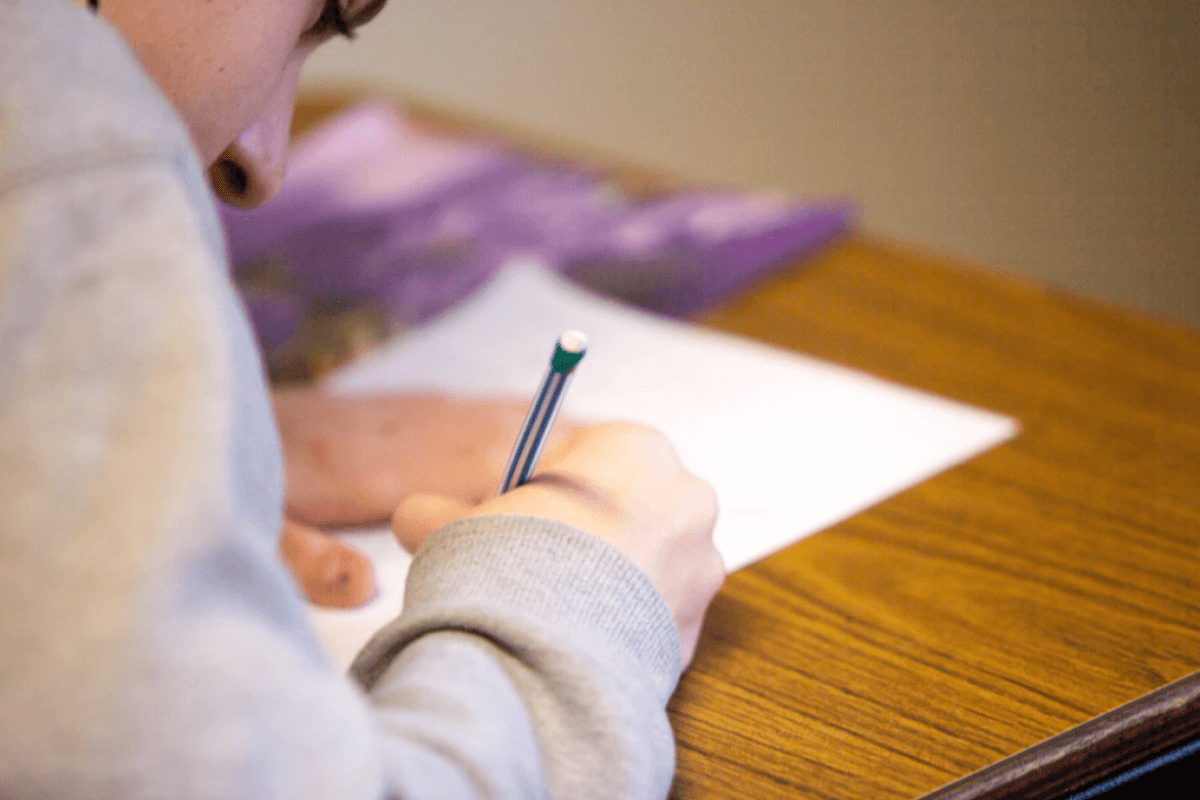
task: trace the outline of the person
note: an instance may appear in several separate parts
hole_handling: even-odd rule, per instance
[[[533,482],[483,503],[450,491],[406,497],[394,512],[398,537],[415,550],[402,613],[365,647],[346,676],[331,666],[307,622],[301,597],[276,552],[284,509],[283,462],[262,367],[229,277],[209,184],[228,200],[246,205],[266,201],[278,186],[300,65],[324,38],[349,31],[378,11],[383,0],[0,0],[0,554],[0,796],[27,798],[663,797],[673,777],[673,742],[664,706],[694,649],[705,611],[724,577],[711,537],[717,507],[711,487],[685,470],[661,434],[616,422],[573,431],[545,459]]]

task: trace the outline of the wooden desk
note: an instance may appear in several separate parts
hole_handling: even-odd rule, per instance
[[[863,369],[898,382],[1013,415],[1023,425],[1019,438],[732,576],[713,607],[698,657],[670,706],[679,741],[678,797],[914,798],[1200,670],[1200,333],[860,236],[831,251],[806,269],[791,271],[705,319],[712,325]],[[954,789],[960,797],[1060,796],[1171,737],[1137,717],[1102,721],[1097,741],[1069,738]],[[1176,714],[1169,729],[1185,735],[1200,717],[1200,684],[1187,681],[1169,694],[1183,709],[1153,708],[1150,719]]]
[[[1200,681],[1186,681],[1082,729],[1075,726],[1200,670],[1200,332],[1164,323],[860,235],[703,318],[710,325],[862,369],[891,380],[1015,416],[1023,425],[1019,438],[731,576],[712,608],[697,657],[670,705],[678,742],[677,798],[912,798],[971,775],[940,794],[949,797],[1057,797],[1200,728]],[[441,127],[463,131],[490,130],[483,124],[417,104],[421,117]],[[347,102],[350,94],[306,98],[299,114],[304,123]],[[616,173],[627,184],[646,189],[664,185],[654,174],[625,167]],[[1063,739],[1025,750],[1065,731]]]

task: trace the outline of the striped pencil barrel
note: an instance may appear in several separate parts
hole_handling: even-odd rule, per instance
[[[562,334],[556,344],[547,373],[532,403],[506,467],[498,493],[502,494],[527,482],[532,475],[563,401],[574,369],[586,353],[588,339],[586,335],[575,329]]]

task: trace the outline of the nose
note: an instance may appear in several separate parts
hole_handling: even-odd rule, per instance
[[[240,208],[252,208],[263,204],[276,195],[282,186],[286,165],[289,135],[300,71],[301,61],[297,59],[288,63],[277,87],[269,98],[261,114],[247,125],[209,170],[209,179],[214,192],[227,204]]]

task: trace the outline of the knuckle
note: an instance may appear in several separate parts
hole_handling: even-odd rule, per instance
[[[726,567],[722,557],[717,549],[711,548],[707,574],[708,582],[712,595],[715,595],[720,590],[723,585],[727,575]]]
[[[633,422],[620,422],[620,436],[629,446],[636,447],[649,455],[653,455],[664,450],[670,450],[671,444],[667,439],[665,435],[655,429]]]
[[[719,507],[717,494],[713,486],[705,480],[690,474],[690,485],[689,489],[693,503],[699,514],[715,523]]]
[[[612,438],[620,438],[633,436],[637,435],[640,431],[650,430],[644,426],[637,423],[626,421],[608,421],[592,426],[592,430],[596,431]]]
[[[636,455],[654,462],[677,461],[670,441],[661,431],[639,423],[624,421],[600,423],[590,429],[600,440],[627,453]]]
[[[672,497],[672,528],[692,542],[692,547],[703,546],[709,550],[713,549],[712,538],[717,516],[716,495],[710,484],[705,481],[687,473],[676,485],[676,490]]]

